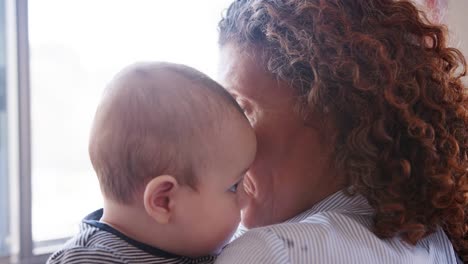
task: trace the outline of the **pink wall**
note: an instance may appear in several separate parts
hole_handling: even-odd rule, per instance
[[[449,31],[449,37],[451,46],[458,48],[463,52],[468,59],[468,0],[413,0],[420,8],[428,13],[428,18],[437,23],[447,24]],[[468,76],[464,79],[468,85]]]
[[[448,0],[448,10],[445,22],[448,26],[449,30],[451,44],[462,51],[467,59],[468,60],[468,0]],[[465,82],[468,86],[468,77],[465,77]]]

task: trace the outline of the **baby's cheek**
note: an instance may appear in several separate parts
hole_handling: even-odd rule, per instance
[[[227,222],[225,217],[224,215],[224,219],[219,219],[218,220],[218,226],[217,230],[213,230],[215,226],[212,226],[212,228],[209,233],[211,233],[210,240],[210,242],[206,241],[212,246],[210,246],[212,250],[211,253],[214,254],[219,254],[223,247],[227,245],[231,239],[231,238],[234,234],[237,228],[237,225],[233,225],[233,221]],[[220,224],[222,220],[224,220],[225,221],[222,226]]]
[[[232,219],[231,217],[230,221],[226,221],[226,225],[225,225],[222,238],[219,239],[223,240],[223,242],[222,247],[229,243],[232,237],[235,233],[240,223],[240,213],[235,212],[237,213],[233,214],[232,215]]]
[[[241,219],[241,215],[240,208],[238,202],[236,202],[236,203],[230,206],[230,208],[229,212],[225,212],[224,221],[225,219],[224,230],[223,232],[226,237],[233,235],[235,232],[239,224]]]
[[[240,201],[232,212],[232,216],[228,229],[228,236],[231,237],[236,231],[241,221],[241,210],[240,203],[245,203],[245,201]]]

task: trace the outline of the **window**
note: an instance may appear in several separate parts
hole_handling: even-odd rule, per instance
[[[216,73],[217,55],[217,24],[223,11],[232,0],[176,1],[128,0],[117,1],[113,0],[43,0],[39,1],[17,0],[0,0],[0,263],[44,263],[49,254],[77,231],[80,220],[88,213],[102,206],[102,201],[97,181],[89,161],[87,150],[89,131],[94,112],[105,84],[121,68],[133,62],[153,60],[168,61],[190,65],[214,77]]]
[[[47,247],[77,232],[78,223],[85,215],[102,206],[102,202],[97,180],[88,158],[88,136],[93,116],[102,91],[107,81],[121,68],[136,61],[160,60],[188,64],[214,77],[217,63],[217,23],[230,0],[178,1],[131,0],[118,1],[112,0],[77,0],[73,1],[53,0],[29,1],[29,4],[31,139],[32,229],[33,246],[37,249]]]

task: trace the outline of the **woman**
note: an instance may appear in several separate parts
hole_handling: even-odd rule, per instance
[[[220,24],[220,40],[221,52],[220,75],[221,81],[242,106],[257,134],[258,152],[253,165],[245,177],[244,186],[248,202],[243,214],[243,225],[251,229],[228,246],[218,259],[219,263],[454,263],[468,260],[468,95],[460,79],[465,75],[466,60],[459,51],[447,46],[447,37],[443,27],[430,24],[412,4],[406,1],[380,0],[239,0],[232,3]]]

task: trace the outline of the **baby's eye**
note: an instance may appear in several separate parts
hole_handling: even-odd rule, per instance
[[[230,187],[228,190],[229,191],[233,193],[237,193],[238,187],[241,181],[241,180],[239,181]]]

